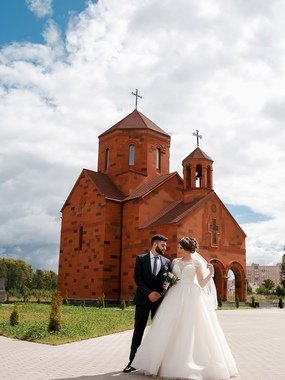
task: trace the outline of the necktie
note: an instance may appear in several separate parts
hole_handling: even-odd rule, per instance
[[[160,258],[157,256],[154,257],[153,273],[155,276],[157,273],[156,274],[157,271],[157,260]]]

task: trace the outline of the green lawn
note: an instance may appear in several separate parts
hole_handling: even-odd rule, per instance
[[[10,326],[10,316],[14,308],[14,304],[6,304],[0,305],[0,335],[25,340],[56,345],[101,336],[127,330],[133,328],[134,314],[134,308],[130,307],[123,309],[113,307],[105,308],[62,305],[61,311],[62,317],[62,328],[60,332],[51,334],[47,331],[51,306],[47,304],[27,303],[18,303],[17,307],[19,315],[19,324],[15,326]]]
[[[62,319],[62,327],[60,332],[56,333],[49,333],[48,328],[51,305],[33,302],[23,303],[25,302],[18,302],[17,307],[19,315],[19,324],[14,327],[10,325],[10,316],[14,307],[13,303],[0,305],[0,335],[30,341],[55,345],[106,335],[132,329],[134,321],[134,307],[128,307],[123,309],[116,307],[109,307],[101,308],[93,306],[88,307],[82,306],[62,305],[61,309]],[[233,301],[232,303],[223,303],[221,310],[233,309],[237,310],[247,308],[251,307],[240,302],[239,309],[236,309],[236,305]]]

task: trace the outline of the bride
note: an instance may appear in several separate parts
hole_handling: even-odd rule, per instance
[[[211,299],[211,284],[213,290],[213,280],[214,268],[212,264],[206,262],[196,251],[198,244],[196,239],[189,237],[183,237],[178,244],[178,258],[173,260],[172,269],[178,280],[168,291],[153,320],[152,324],[136,354],[132,365],[136,368],[143,370],[146,375],[152,375],[172,379],[223,380],[236,377],[238,373],[235,362],[216,315],[215,308]],[[214,303],[216,303],[216,295]]]

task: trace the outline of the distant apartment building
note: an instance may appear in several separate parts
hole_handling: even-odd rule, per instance
[[[257,288],[262,284],[264,280],[269,279],[270,279],[274,282],[276,287],[280,283],[281,263],[277,263],[279,264],[273,266],[267,265],[265,266],[253,263],[251,265],[246,267],[247,269],[247,276],[249,285],[252,287],[253,291]]]

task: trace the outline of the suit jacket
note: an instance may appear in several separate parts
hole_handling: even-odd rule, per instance
[[[164,278],[163,273],[171,270],[171,261],[167,258],[159,254],[161,261],[161,269],[155,277],[152,273],[150,257],[150,252],[144,254],[137,256],[135,265],[134,274],[134,279],[137,285],[137,289],[134,298],[134,303],[137,305],[142,305],[149,302],[150,303],[148,296],[152,291],[156,291],[160,293],[163,291],[163,286]]]

